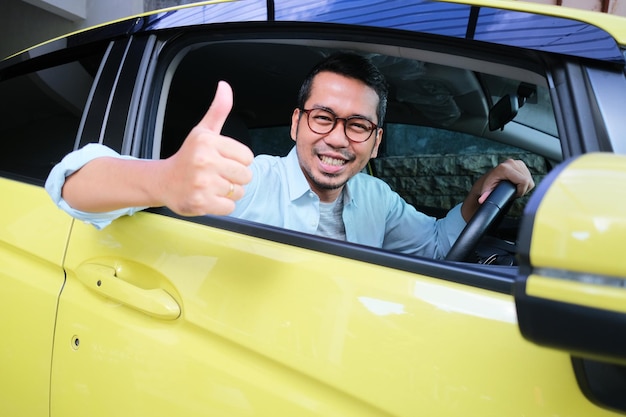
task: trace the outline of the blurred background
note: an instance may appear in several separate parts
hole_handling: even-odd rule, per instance
[[[85,28],[101,24],[110,21],[162,8],[197,2],[197,0],[1,0],[0,11],[0,59],[11,55],[36,44]],[[626,0],[524,0],[530,2],[556,5],[603,12],[622,16],[626,16]],[[498,0],[502,1],[517,1],[515,0]]]

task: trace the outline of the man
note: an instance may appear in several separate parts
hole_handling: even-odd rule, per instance
[[[386,108],[387,90],[384,78],[375,66],[359,55],[342,53],[333,55],[316,65],[301,86],[298,106],[292,114],[291,135],[296,145],[285,158],[262,155],[254,158],[250,150],[240,143],[219,134],[232,106],[232,92],[226,82],[219,83],[214,100],[202,121],[194,127],[177,153],[165,160],[140,160],[120,157],[112,151],[99,145],[90,145],[67,156],[50,174],[46,187],[57,204],[76,217],[102,228],[118,217],[147,207],[165,206],[182,215],[230,215],[290,229],[418,255],[443,258],[462,229],[491,191],[502,180],[508,180],[517,185],[517,195],[522,196],[535,186],[524,162],[508,160],[481,177],[473,186],[464,202],[451,210],[445,218],[436,220],[417,211],[380,180],[360,173],[371,157],[376,157],[382,138],[382,126]]]

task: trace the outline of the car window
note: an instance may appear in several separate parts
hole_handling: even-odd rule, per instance
[[[554,163],[561,159],[561,150],[547,82],[544,76],[524,69],[494,65],[473,59],[464,61],[458,56],[442,58],[438,55],[407,48],[397,55],[378,52],[364,52],[384,73],[390,85],[390,94],[382,144],[378,157],[371,161],[366,173],[379,177],[413,206],[431,216],[442,217],[453,207],[462,202],[474,182],[487,171],[508,158],[522,159],[538,184]],[[218,80],[226,80],[233,86],[234,106],[222,132],[248,145],[255,154],[286,155],[295,143],[290,137],[290,122],[300,84],[309,69],[323,57],[341,48],[333,48],[321,43],[315,47],[310,40],[304,45],[276,41],[256,42],[199,43],[179,51],[167,66],[160,103],[165,103],[163,124],[155,129],[156,157],[164,158],[176,152],[189,130],[201,118],[211,102]],[[499,234],[503,237],[514,241],[527,197],[517,200],[512,206]],[[499,124],[489,126],[491,117],[496,117]],[[504,111],[498,109],[498,103],[505,103]],[[357,50],[366,46],[355,44]]]
[[[64,156],[73,149],[80,123],[103,52],[100,48],[95,48],[89,55],[77,57],[73,61],[54,62],[44,69],[25,72],[0,82],[0,140],[2,144],[0,155],[0,170],[9,175],[17,175],[37,181],[44,181],[51,168]]]

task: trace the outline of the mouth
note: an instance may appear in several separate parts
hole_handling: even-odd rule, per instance
[[[348,162],[347,161],[343,159],[335,158],[328,156],[322,155],[318,157],[322,163],[322,164],[335,167],[340,167],[346,164]]]

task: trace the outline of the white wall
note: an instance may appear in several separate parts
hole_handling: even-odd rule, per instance
[[[607,13],[614,14],[621,16],[626,16],[626,0],[519,0],[522,1],[554,5],[560,5],[565,7],[569,7],[595,11],[602,11],[602,5],[606,3],[607,7]]]
[[[25,2],[39,8],[57,15],[74,22],[80,20],[87,18],[87,4],[86,0],[22,0]]]
[[[0,59],[42,42],[85,28],[143,12],[143,0],[0,0],[0,40]]]
[[[602,4],[606,2],[607,13],[611,14],[615,14],[621,16],[626,16],[626,0],[562,0],[562,6],[585,9],[587,10],[602,11]]]

